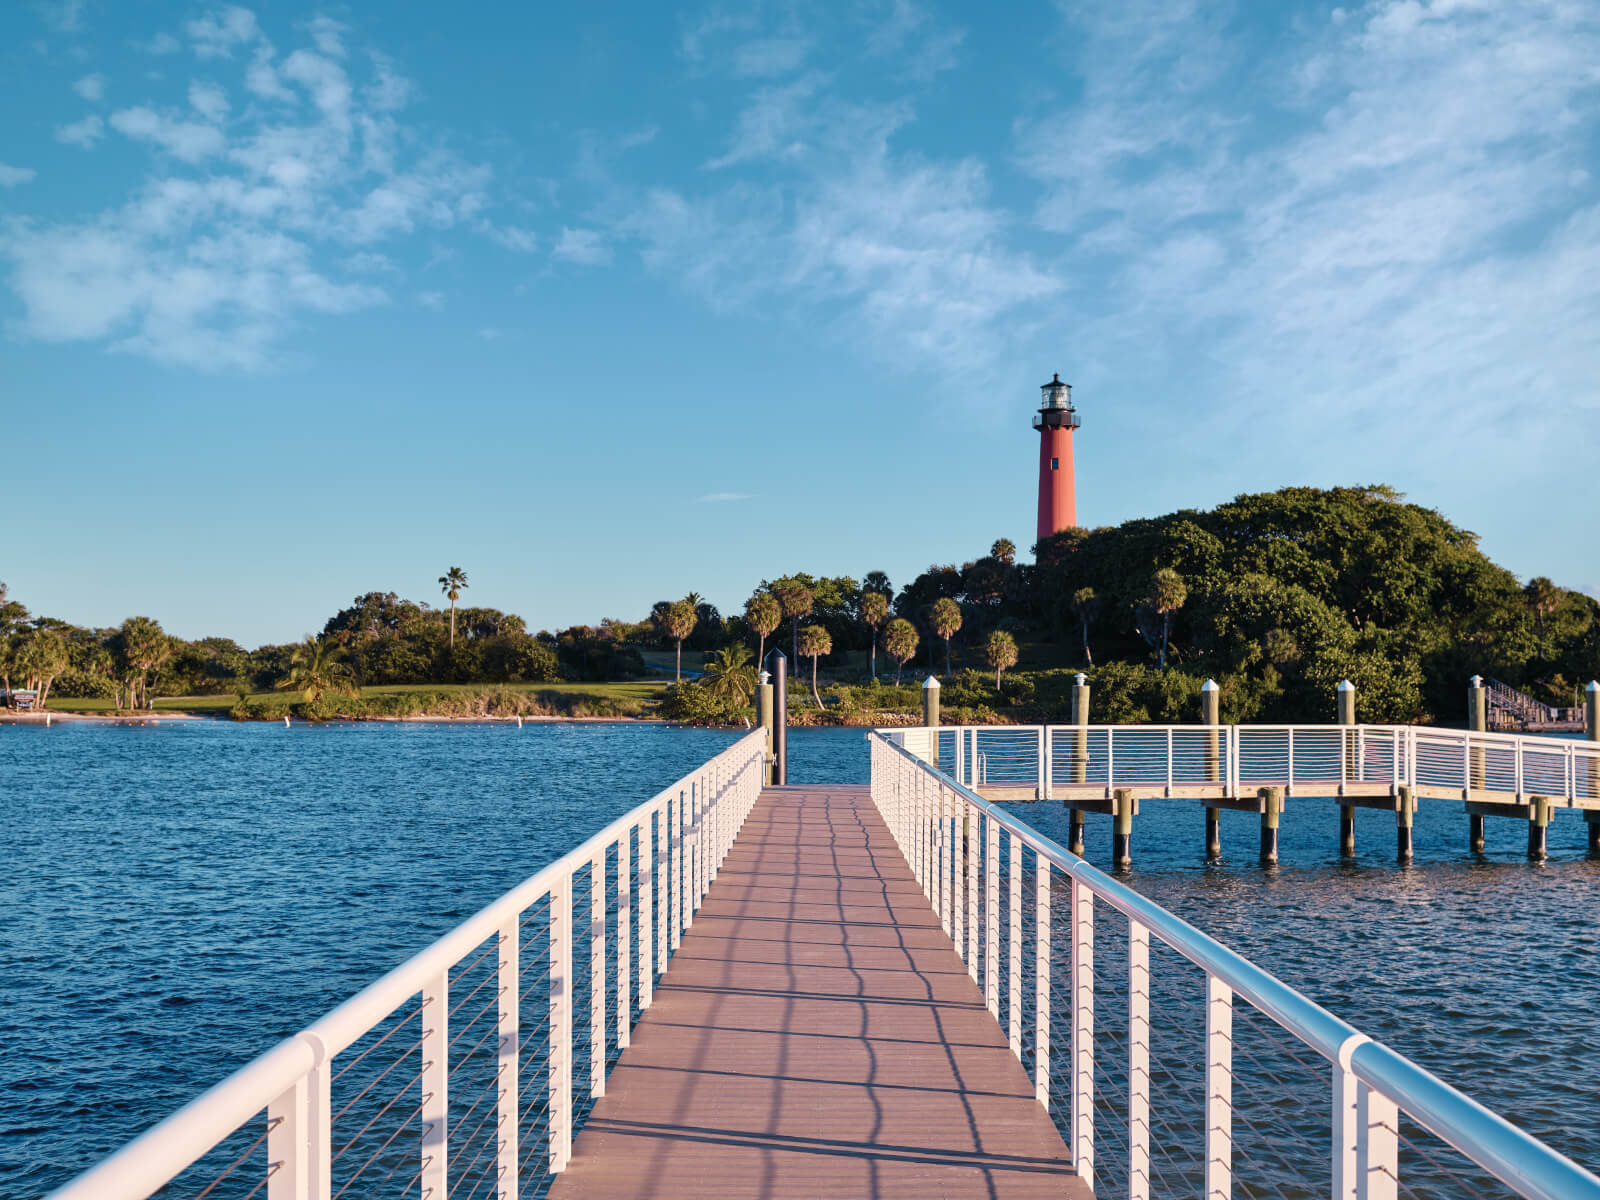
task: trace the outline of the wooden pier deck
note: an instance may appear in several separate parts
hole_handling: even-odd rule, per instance
[[[549,1195],[555,1200],[633,1197],[883,1197],[1088,1198],[1092,1193],[1070,1170],[1068,1151],[919,887],[863,787],[790,787],[763,792],[623,1052]]]

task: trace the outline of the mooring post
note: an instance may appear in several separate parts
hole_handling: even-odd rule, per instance
[[[1283,788],[1276,786],[1262,787],[1258,793],[1261,804],[1260,847],[1260,861],[1262,865],[1276,865],[1278,861],[1278,835],[1283,796]]]
[[[1485,732],[1487,725],[1487,710],[1486,693],[1481,676],[1474,675],[1469,682],[1468,695],[1468,731]],[[1469,768],[1468,789],[1482,789],[1485,781],[1484,753],[1481,747],[1474,747],[1469,750]],[[1481,854],[1485,848],[1485,816],[1473,813],[1469,818],[1469,845],[1472,852]]]
[[[923,724],[931,731],[929,735],[931,744],[929,750],[931,763],[937,768],[939,764],[940,741],[937,732],[940,722],[940,683],[935,676],[929,675],[924,683],[922,692],[923,706]]]
[[[1541,862],[1547,860],[1548,829],[1552,806],[1552,798],[1547,796],[1531,796],[1529,808],[1529,833],[1528,856],[1531,861]]]
[[[1585,737],[1592,742],[1600,741],[1600,682],[1590,681],[1585,690]],[[1600,811],[1585,809],[1584,816],[1588,832],[1588,852],[1591,857],[1600,857]],[[1591,774],[1588,784],[1592,790],[1596,782]]]
[[[1076,676],[1070,699],[1071,724],[1079,727],[1074,736],[1071,772],[1072,783],[1079,784],[1086,782],[1087,774],[1088,751],[1086,726],[1089,722],[1090,698],[1090,688],[1085,674],[1080,672]]]
[[[1345,679],[1337,686],[1337,723],[1342,726],[1354,726],[1356,722],[1356,688],[1350,680]],[[1355,857],[1355,810],[1353,806],[1341,804],[1340,811],[1339,843],[1341,857],[1350,858]],[[1343,752],[1345,763],[1344,774],[1347,780],[1352,773],[1355,758],[1353,739],[1356,733],[1352,730],[1342,734]]]
[[[1205,780],[1209,783],[1219,782],[1221,777],[1220,732],[1220,689],[1214,680],[1209,679],[1202,685],[1200,701],[1200,720],[1202,724],[1211,727],[1205,738]],[[1219,808],[1205,807],[1205,855],[1208,860],[1215,860],[1221,857]]]
[[[1114,791],[1114,828],[1112,850],[1112,858],[1115,866],[1124,866],[1131,865],[1131,833],[1135,808],[1135,798],[1132,789],[1120,788]]]
[[[1400,862],[1407,863],[1413,861],[1413,829],[1415,806],[1415,792],[1412,786],[1401,786],[1398,790],[1396,815],[1397,825],[1397,857]]]
[[[773,682],[773,700],[774,718],[772,732],[773,750],[772,785],[785,787],[787,780],[787,725],[788,721],[787,698],[787,657],[781,650],[776,648],[768,654],[768,666]]]
[[[1085,815],[1083,811],[1075,809],[1069,812],[1069,835],[1067,848],[1069,852],[1081,857],[1085,856],[1084,835]]]
[[[757,691],[758,721],[765,734],[765,752],[763,772],[763,785],[770,786],[774,781],[773,775],[775,762],[774,745],[774,695],[770,672],[763,670],[760,675]]]

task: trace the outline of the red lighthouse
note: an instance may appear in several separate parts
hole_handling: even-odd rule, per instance
[[[1051,381],[1042,386],[1042,406],[1033,419],[1033,426],[1040,434],[1037,540],[1042,541],[1053,533],[1076,526],[1075,492],[1072,435],[1081,422],[1071,404],[1070,385],[1062,383],[1057,373]]]

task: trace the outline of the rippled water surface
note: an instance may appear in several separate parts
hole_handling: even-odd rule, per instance
[[[397,963],[522,878],[727,745],[733,734],[642,725],[365,725],[325,728],[165,722],[157,726],[0,726],[0,804],[3,814],[0,1035],[0,1196],[42,1194]],[[1135,826],[1135,866],[1126,881],[1592,1168],[1600,1164],[1600,1046],[1591,1029],[1600,1000],[1599,865],[1586,860],[1582,823],[1559,812],[1550,831],[1551,862],[1527,863],[1525,823],[1491,819],[1487,855],[1466,853],[1466,819],[1458,803],[1422,800],[1416,820],[1416,864],[1396,866],[1392,815],[1358,811],[1358,860],[1339,862],[1335,802],[1295,798],[1284,812],[1279,869],[1256,866],[1254,816],[1223,814],[1224,864],[1202,865],[1203,820],[1195,801],[1146,801]],[[792,782],[866,782],[867,759],[861,730],[792,730]],[[1067,817],[1056,804],[1018,807],[1043,832],[1065,841]],[[1110,819],[1090,817],[1088,859],[1107,862]]]

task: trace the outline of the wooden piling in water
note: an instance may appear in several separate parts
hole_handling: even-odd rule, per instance
[[[1085,727],[1089,724],[1090,688],[1085,674],[1080,672],[1076,676],[1070,699],[1070,710],[1071,724],[1079,727],[1074,736],[1073,751],[1071,761],[1071,782],[1078,784],[1086,782],[1088,759],[1087,732]]]
[[[1337,712],[1337,723],[1342,726],[1354,726],[1356,722],[1356,691],[1352,682],[1346,678],[1338,685],[1336,694]],[[1355,855],[1355,823],[1353,806],[1341,804],[1340,811],[1339,843],[1341,857],[1352,859]],[[1347,776],[1355,775],[1353,733],[1347,732],[1342,735],[1342,753],[1345,763],[1344,771]]]
[[[1214,680],[1209,679],[1202,685],[1200,722],[1212,728],[1205,738],[1205,778],[1208,783],[1221,781],[1220,733],[1220,689]],[[1205,807],[1205,854],[1209,862],[1221,857],[1219,809],[1213,807]]]
[[[1112,847],[1112,857],[1114,865],[1119,867],[1131,865],[1131,833],[1133,820],[1136,810],[1136,803],[1134,793],[1131,789],[1119,788],[1114,791],[1114,827]]]
[[[1411,786],[1403,786],[1398,789],[1396,814],[1397,830],[1397,859],[1404,864],[1413,861],[1413,828],[1415,808],[1415,792]]]
[[[1477,732],[1485,732],[1487,723],[1486,693],[1481,676],[1474,675],[1469,682],[1468,695],[1468,729]],[[1485,846],[1485,817],[1480,813],[1469,814],[1469,847],[1472,853],[1483,853]],[[1485,781],[1485,768],[1483,750],[1474,748],[1469,754],[1470,768],[1468,784],[1470,788],[1483,789]]]
[[[1260,844],[1260,861],[1262,865],[1276,865],[1278,861],[1278,835],[1283,796],[1282,787],[1262,787],[1258,793],[1261,803]]]
[[[1530,798],[1529,813],[1529,830],[1528,857],[1530,861],[1541,862],[1546,861],[1548,854],[1548,828],[1553,800],[1547,796],[1534,796]]]
[[[1069,835],[1067,849],[1071,853],[1083,858],[1085,849],[1084,842],[1084,835],[1085,815],[1083,811],[1075,809],[1069,812]]]

